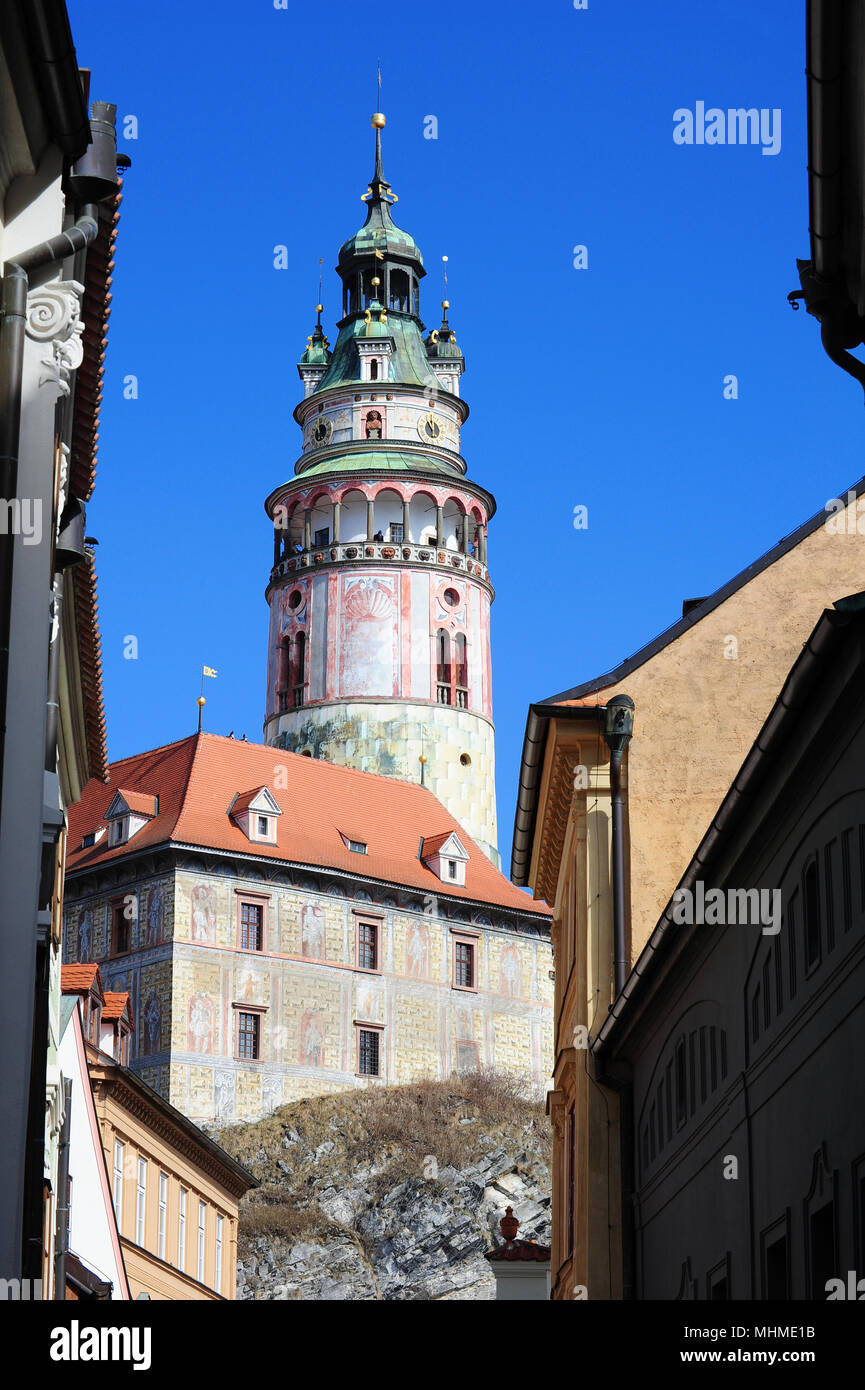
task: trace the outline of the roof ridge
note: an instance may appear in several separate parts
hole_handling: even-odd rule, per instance
[[[613,687],[690,629],[754,578],[782,558],[826,522],[827,512],[825,508],[813,514],[718,587],[693,608],[665,628],[614,667],[571,688],[535,702],[536,707],[558,704]],[[857,501],[865,491],[865,475],[837,496],[846,499],[853,493]]]
[[[184,779],[182,796],[179,811],[169,834],[169,840],[174,839],[177,835],[184,816],[198,760],[203,744],[204,738],[208,736],[202,731],[191,736],[195,741],[195,749]]]

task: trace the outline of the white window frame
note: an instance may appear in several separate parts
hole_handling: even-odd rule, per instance
[[[165,1260],[166,1240],[167,1196],[168,1177],[164,1172],[160,1172],[159,1179],[158,1235],[158,1255],[160,1259]]]
[[[116,1221],[119,1230],[121,1229],[122,1219],[123,1177],[123,1171],[125,1152],[125,1145],[122,1141],[115,1139],[114,1148],[113,1171],[113,1185],[112,1190]]]
[[[199,1283],[204,1283],[205,1251],[206,1223],[206,1203],[199,1199],[198,1210],[197,1268],[197,1278]]]
[[[216,1247],[215,1270],[215,1278],[214,1287],[217,1292],[221,1294],[222,1274],[223,1238],[224,1217],[220,1214],[216,1215]]]
[[[137,1165],[136,1202],[136,1243],[144,1248],[146,1228],[146,1200],[147,1178],[147,1160],[139,1155]]]
[[[180,1272],[185,1272],[186,1213],[188,1190],[181,1186],[179,1193],[178,1222],[178,1252],[177,1267]]]

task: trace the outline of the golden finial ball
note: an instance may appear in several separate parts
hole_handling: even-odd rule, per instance
[[[418,760],[421,764],[426,764],[427,760],[427,758],[421,755]]]
[[[381,282],[380,278],[376,276],[377,277],[373,277],[371,282],[373,286],[378,286]]]
[[[371,122],[372,126],[377,129],[381,129],[385,127],[386,121],[384,114],[380,112],[376,112],[372,114]]]
[[[196,702],[198,706],[203,707],[206,703],[206,699],[203,697],[199,697]]]
[[[442,308],[446,310],[450,307],[450,302],[445,298],[442,302]]]
[[[324,311],[323,310],[324,306],[320,303],[316,305],[316,313],[320,313]]]

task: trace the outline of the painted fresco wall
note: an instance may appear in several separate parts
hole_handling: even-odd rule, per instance
[[[390,1083],[405,1082],[424,1075],[444,1076],[461,1067],[490,1066],[518,1073],[542,1090],[552,1063],[552,959],[548,934],[517,930],[517,917],[492,908],[471,914],[459,904],[450,919],[433,914],[440,900],[428,894],[426,913],[390,892],[371,902],[366,888],[326,891],[326,882],[287,874],[275,880],[203,872],[191,866],[128,887],[141,907],[128,954],[105,958],[109,909],[120,889],[89,891],[72,882],[65,929],[65,960],[78,959],[79,945],[91,943],[90,959],[99,960],[106,988],[130,990],[135,1030],[132,1066],[196,1123],[221,1123],[258,1116],[291,1099],[374,1083],[356,1076],[356,1020],[382,1024],[383,1078]],[[478,991],[469,993],[451,987],[453,929],[477,932]],[[368,912],[381,917],[381,975],[355,970],[355,913]],[[265,904],[265,953],[238,950],[238,894],[257,894]],[[236,1006],[261,1008],[262,1054],[257,1063],[236,1060]],[[150,926],[146,908],[162,901]]]

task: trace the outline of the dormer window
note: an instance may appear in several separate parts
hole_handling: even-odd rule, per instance
[[[443,882],[456,886],[466,886],[466,865],[469,860],[469,855],[455,831],[442,833],[422,840],[419,857],[426,866]]]
[[[277,845],[277,830],[278,818],[282,813],[281,809],[272,794],[265,785],[237,795],[229,808],[229,816],[251,842],[273,845]]]
[[[105,818],[109,826],[109,847],[118,846],[132,839],[135,834],[155,818],[158,813],[158,797],[148,793],[122,789],[117,789],[105,814]]]
[[[368,853],[368,843],[345,832],[340,831],[341,838],[345,846],[352,852],[365,855]]]
[[[96,836],[95,832],[89,832],[83,836],[81,844],[82,848],[92,847],[95,844]]]

